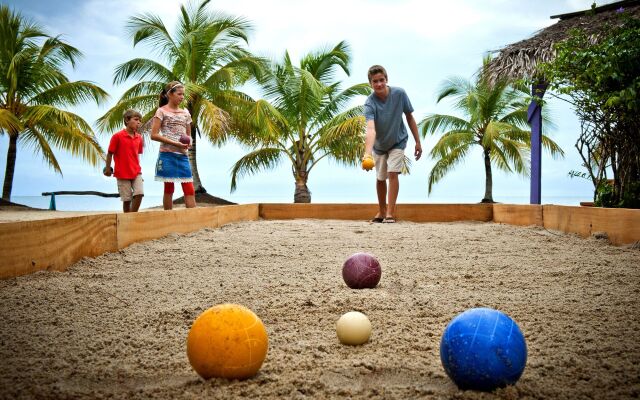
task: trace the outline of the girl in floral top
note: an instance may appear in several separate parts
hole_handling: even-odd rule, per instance
[[[160,142],[159,155],[156,166],[155,180],[164,182],[163,206],[166,211],[172,209],[173,204],[174,182],[181,182],[186,208],[192,208],[196,206],[192,174],[187,153],[191,145],[191,116],[188,110],[179,107],[184,99],[184,85],[176,80],[168,83],[160,95],[159,107],[153,118],[151,130],[151,139]]]

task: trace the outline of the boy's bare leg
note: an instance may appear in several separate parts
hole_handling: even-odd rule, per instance
[[[123,206],[123,212],[126,213],[130,212],[131,201],[124,201],[122,202]]]
[[[376,188],[378,200],[379,207],[379,211],[376,217],[383,218],[386,216],[387,210],[386,198],[387,196],[387,187],[386,180],[382,181],[376,179]]]
[[[396,213],[396,204],[399,191],[399,181],[398,177],[399,173],[395,172],[389,172],[388,205],[386,217],[395,217]]]
[[[173,203],[172,199],[173,195],[172,193],[164,193],[163,198],[163,206],[164,210],[170,210],[172,209]]]
[[[138,211],[140,207],[143,195],[134,195],[132,200],[130,208],[130,212],[138,212]]]
[[[195,208],[196,206],[196,204],[195,195],[187,195],[189,196],[184,196],[186,209],[187,208]]]

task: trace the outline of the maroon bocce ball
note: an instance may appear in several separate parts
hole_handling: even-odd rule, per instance
[[[191,142],[191,137],[187,135],[181,135],[179,139],[180,142],[184,144],[190,144]]]
[[[373,255],[366,253],[355,253],[346,260],[343,266],[342,272],[343,278],[348,287],[354,289],[375,288],[381,277],[381,267],[379,262]]]

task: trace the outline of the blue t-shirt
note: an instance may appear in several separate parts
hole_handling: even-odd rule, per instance
[[[388,86],[389,92],[387,97],[384,101],[378,98],[374,92],[365,100],[364,114],[367,121],[373,120],[375,125],[376,136],[373,149],[376,154],[383,154],[393,149],[405,149],[408,139],[408,134],[402,117],[404,113],[412,113],[414,110],[406,93],[402,88]]]

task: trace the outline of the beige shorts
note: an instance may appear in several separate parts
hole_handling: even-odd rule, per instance
[[[377,180],[383,181],[388,179],[388,172],[394,172],[401,173],[404,165],[404,149],[393,149],[385,154],[379,155],[373,152],[373,156],[375,164]]]
[[[142,175],[137,175],[136,179],[117,179],[118,191],[122,202],[132,201],[133,196],[144,195],[143,186],[143,180]]]

